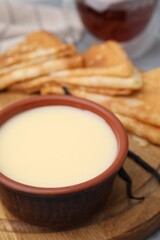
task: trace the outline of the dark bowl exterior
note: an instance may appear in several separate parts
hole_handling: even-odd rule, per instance
[[[52,227],[55,229],[60,229],[73,227],[84,223],[101,209],[106,204],[111,193],[114,177],[114,175],[104,182],[100,184],[93,188],[83,191],[71,194],[58,196],[51,196],[45,197],[43,196],[39,197],[18,192],[13,191],[9,189],[1,188],[1,194],[3,203],[6,207],[13,215],[22,220],[28,223],[35,225],[48,227]]]
[[[108,169],[98,176],[86,182],[68,187],[54,188],[39,188],[26,185],[16,182],[0,173],[1,196],[3,203],[9,211],[19,218],[31,224],[42,226],[51,226],[58,229],[72,226],[76,224],[83,223],[107,203],[112,190],[113,182],[118,171],[124,163],[128,150],[128,141],[126,133],[121,124],[114,115],[99,105],[89,101],[82,99],[69,96],[60,96],[50,96],[31,98],[14,104],[0,112],[0,125],[1,125],[10,118],[15,115],[26,110],[41,106],[56,105],[64,105],[71,106],[92,111],[102,117],[112,128],[117,138],[118,146],[118,155],[114,162]]]

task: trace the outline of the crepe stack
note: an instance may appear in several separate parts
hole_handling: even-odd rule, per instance
[[[106,96],[98,94],[88,93],[85,91],[80,91],[76,89],[72,88],[68,89],[73,95],[97,102],[110,110],[115,113],[120,120],[128,131],[144,139],[145,139],[154,144],[160,145],[160,103],[159,105],[160,99],[160,68],[142,74],[143,84],[143,88],[138,92],[136,92],[130,96],[118,96],[116,97]],[[56,92],[63,93],[63,90],[57,86],[47,86],[42,89],[42,94],[50,94]]]
[[[55,84],[55,83],[64,86],[66,86],[72,89],[101,94],[106,95],[129,95],[142,87],[142,80],[141,73],[136,69],[128,58],[126,54],[119,44],[113,41],[109,41],[92,47],[87,51],[83,55],[84,63],[85,67],[83,68],[61,71],[52,74],[53,79],[54,77],[54,84],[52,80],[51,85]]]
[[[20,43],[13,47],[0,57],[0,90],[8,88],[15,83],[19,83],[35,79],[43,78],[49,75],[50,72],[58,71],[60,70],[81,67],[83,66],[82,56],[78,54],[74,46],[69,44],[64,44],[60,39],[53,35],[47,32],[43,31],[39,31],[31,34],[25,38],[23,42]]]
[[[73,68],[57,71],[50,71],[48,75],[26,81],[12,85],[10,88],[11,91],[18,91],[28,93],[33,93],[41,90],[41,87],[46,86],[55,86],[59,85],[63,87],[64,86],[83,91],[97,93],[105,95],[128,95],[141,88],[142,86],[142,80],[141,73],[136,69],[128,58],[126,54],[119,44],[113,41],[109,41],[102,44],[93,46],[89,50],[82,54],[84,65]]]

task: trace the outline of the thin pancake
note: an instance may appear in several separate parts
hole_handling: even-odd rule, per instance
[[[36,58],[47,56],[52,56],[61,54],[62,56],[66,56],[66,51],[68,55],[68,53],[71,52],[71,54],[75,54],[76,50],[74,46],[70,44],[69,45],[65,44],[57,37],[47,32],[43,31],[39,31],[26,36],[26,39],[22,42],[13,47],[8,51],[1,56],[0,59],[0,68],[3,68],[11,66],[11,65],[20,63],[25,61],[30,61]]]
[[[4,75],[1,77],[0,78],[0,89],[4,89],[6,88],[12,84],[17,82],[21,82],[26,80],[29,79],[44,75],[54,71],[62,70],[68,68],[72,68],[81,67],[83,63],[82,64],[82,60],[81,56],[76,55],[76,56],[68,58],[61,59],[55,60],[49,60],[45,62],[40,63],[34,66],[30,66],[23,69],[16,70],[12,72],[9,74]]]
[[[46,87],[47,85],[46,91],[48,91],[48,93],[54,93],[55,89],[58,87],[54,88],[55,86],[59,86],[59,88],[63,87],[64,86],[68,88],[68,90],[72,92],[72,93],[77,92],[77,93],[81,92],[82,93],[84,92],[89,93],[93,93],[97,94],[113,96],[122,95],[127,95],[132,93],[132,91],[128,89],[120,89],[102,88],[97,88],[85,87],[81,87],[74,85],[58,85],[60,84],[56,85],[55,82],[53,85],[52,80],[50,83],[49,80],[47,84],[42,84]],[[18,89],[18,83],[17,85],[17,89],[16,86],[12,86],[12,89],[10,90],[14,90]],[[62,91],[58,89],[58,93]],[[41,84],[40,88],[40,90],[42,86],[43,87]],[[20,88],[19,89],[20,91]],[[62,92],[63,94],[63,91]]]
[[[124,79],[130,76],[128,76],[127,67],[125,63],[120,63],[120,64],[115,66],[103,67],[85,68],[70,70],[66,70],[59,72],[55,73],[54,76],[57,77],[82,77],[99,76],[107,76],[120,77],[124,77]],[[134,69],[132,69],[132,73],[131,76],[134,72]]]
[[[55,48],[59,48],[57,47],[61,46],[65,44],[56,36],[46,31],[41,30],[32,33],[25,36],[24,40],[12,47],[7,51],[5,52],[5,56],[13,56],[19,54],[23,54],[27,52],[35,51],[36,49],[43,48],[45,49],[54,47]]]
[[[55,85],[54,77],[51,75],[47,75],[40,77],[36,78],[26,81],[15,83],[8,87],[9,90],[12,91],[28,93],[32,93],[37,92],[40,90],[41,86],[45,84],[45,83],[49,83],[51,86]],[[80,89],[78,90],[83,91],[95,93],[106,95],[116,96],[123,95],[128,95],[132,93],[133,91],[134,90],[126,89],[118,89],[94,87],[88,87],[72,85],[64,84],[70,89],[75,90]]]
[[[160,103],[159,105],[160,99],[160,68],[158,69],[152,70],[151,72],[147,72],[142,74],[143,80],[143,87],[140,91],[133,94],[129,97],[119,97],[112,99],[107,104],[110,108],[111,109],[123,115],[136,119],[145,123],[151,124],[160,127]]]
[[[100,44],[94,45],[90,48],[83,54],[84,62],[85,66],[88,67],[107,67],[121,65],[121,64],[125,65],[125,76],[129,77],[130,76],[132,75],[133,71],[133,65],[131,61],[129,59],[126,53],[118,42],[112,41],[107,41],[105,42]]]
[[[143,87],[141,90],[134,93],[130,96],[126,96],[114,97],[105,96],[98,98],[95,94],[90,97],[94,99],[94,98],[98,100],[98,102],[108,108],[114,112],[133,118],[142,122],[148,124],[154,125],[160,127],[160,103],[159,105],[160,99],[160,68],[158,69],[152,70],[151,72],[147,72],[142,74],[143,82]]]
[[[53,79],[50,75],[47,75],[40,77],[26,81],[22,82],[20,82],[13,84],[10,86],[9,86],[8,90],[11,91],[17,92],[30,93],[34,93],[39,91],[42,85],[46,84],[45,83],[53,81]]]
[[[63,84],[68,84],[80,86],[91,87],[104,88],[123,89],[134,89],[132,90],[140,89],[142,86],[142,80],[140,72],[136,69],[134,69],[134,73],[129,77],[127,78],[117,77],[101,76],[97,75],[91,76],[74,77],[70,76],[71,77],[62,77],[54,75],[54,72],[52,76],[54,77],[56,83]]]
[[[76,55],[75,53],[76,53],[74,48],[69,48],[71,47],[67,46],[63,49],[60,50],[62,51],[58,51],[58,49],[46,49],[48,50],[39,49],[38,51],[23,55],[23,58],[22,55],[17,55],[16,58],[19,59],[21,58],[21,61],[16,61],[13,63],[11,62],[15,60],[15,57],[14,59],[11,57],[8,58],[0,57],[0,61],[3,63],[1,67],[4,65],[6,60],[6,66],[2,68],[0,68],[0,75],[3,75],[8,73],[14,70],[21,69],[34,64],[39,63],[46,61],[50,59],[55,59],[69,57]]]
[[[128,57],[126,53],[118,43],[114,41],[106,41],[106,42],[99,44],[91,46],[83,55],[86,67],[96,67],[109,66],[113,66],[118,64],[122,62],[128,61]]]
[[[47,74],[51,72],[65,69],[70,68],[82,67],[82,57],[77,55],[76,56],[68,58],[61,59],[55,60],[49,60],[45,62],[43,62],[34,66],[27,67],[23,69],[16,70],[12,72],[9,74],[3,75],[0,79],[0,89],[4,89],[13,84],[13,83],[25,81],[28,79],[29,79],[41,76]]]
[[[116,115],[122,123],[126,129],[130,132],[134,133],[134,134],[143,138],[154,144],[160,145],[160,127],[155,126],[150,124],[146,124],[142,122],[135,119],[118,114],[116,114]]]

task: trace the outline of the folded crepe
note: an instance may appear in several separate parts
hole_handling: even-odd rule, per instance
[[[133,92],[131,96],[119,96],[115,97],[107,96],[99,96],[95,94],[91,96],[91,101],[94,97],[98,102],[108,108],[112,111],[123,115],[140,121],[146,124],[149,124],[160,127],[160,103],[159,105],[160,99],[160,68],[147,72],[143,73],[142,72],[143,86],[141,90],[134,93]]]
[[[83,63],[82,61],[82,57],[79,55],[74,55],[76,56],[65,58],[57,59],[53,59],[47,60],[43,62],[36,64],[35,65],[26,67],[21,69],[15,70],[7,74],[1,76],[0,79],[0,88],[1,90],[6,88],[12,84],[18,82],[26,81],[26,80],[41,76],[49,73],[55,71],[71,68],[74,68],[81,67]]]
[[[43,95],[56,94],[65,94],[64,88],[66,88],[71,94],[72,95],[79,97],[88,99],[89,100],[94,101],[100,104],[101,104],[107,100],[109,100],[112,98],[109,96],[107,96],[103,94],[99,93],[93,93],[89,88],[83,87],[72,86],[68,85],[64,85],[54,84],[50,82],[43,84],[40,89],[40,93]],[[110,91],[112,91],[112,89],[107,90]]]
[[[147,123],[142,122],[130,117],[126,117],[126,116],[120,114],[116,114],[116,115],[122,123],[127,130],[127,131],[131,132],[140,137],[147,140],[151,143],[155,144],[160,145],[160,127],[155,126],[150,124],[145,124]]]
[[[124,63],[119,62],[119,64],[115,66],[106,66],[100,67],[96,66],[92,67],[85,67],[77,69],[71,70],[70,69],[58,72],[55,74],[53,75],[56,77],[64,77],[62,78],[68,77],[66,78],[73,77],[84,77],[101,76],[105,76],[126,78],[131,76],[134,72],[135,69],[134,69],[132,65],[132,70],[130,75],[128,75],[128,66]]]
[[[16,64],[16,65],[21,63],[24,62],[33,61],[34,59],[47,57],[51,56],[58,57],[68,56],[72,55],[76,53],[76,50],[74,46],[69,44],[69,45],[65,44],[57,37],[56,36],[44,31],[40,31],[29,34],[22,42],[21,42],[3,54],[0,58],[0,74],[4,74],[2,69],[7,68],[9,71],[9,67]]]
[[[120,77],[115,77],[106,75],[102,75],[94,74],[91,76],[72,76],[66,77],[60,76],[60,73],[53,73],[52,75],[54,79],[55,82],[61,84],[66,84],[89,87],[103,88],[122,89],[131,89],[136,90],[141,88],[142,86],[142,82],[141,73],[136,69],[135,68],[133,74],[129,77],[124,78]],[[85,70],[84,73],[85,75]]]
[[[76,53],[74,49],[67,46],[68,47],[64,50],[65,49],[60,49],[64,51],[62,51],[56,54],[55,54],[53,50],[49,49],[48,52],[41,50],[37,51],[37,55],[35,55],[34,51],[33,53],[25,54],[24,57],[26,59],[22,59],[22,56],[18,55],[15,57],[20,58],[21,58],[21,60],[20,62],[16,62],[2,68],[3,64],[1,65],[0,72],[0,76],[7,74],[15,70],[23,69],[23,68],[37,64],[45,61],[52,60],[56,59],[63,58],[71,57],[76,55]],[[12,61],[12,57],[7,57],[2,56],[1,58],[0,56],[0,62],[5,63],[6,61],[8,62]],[[27,57],[30,57],[30,59],[27,59]]]
[[[83,60],[81,55],[77,53],[76,49],[73,45],[64,43],[56,36],[44,31],[41,31],[33,33],[29,35],[21,42],[3,54],[0,58],[0,91],[6,88],[12,84],[19,82],[26,81],[29,79],[40,77],[44,75],[49,74],[52,70],[52,72],[61,70],[66,69],[81,67],[83,66]]]
[[[34,32],[25,36],[24,40],[23,40],[17,44],[6,51],[4,55],[9,56],[13,56],[18,54],[22,54],[28,52],[32,52],[40,48],[42,48],[46,49],[54,47],[56,48],[60,46],[63,46],[64,44],[58,37],[46,31],[42,30]]]
[[[86,68],[69,69],[60,71],[56,71],[44,77],[35,78],[28,81],[20,82],[12,85],[8,90],[15,91],[29,92],[31,93],[38,90],[42,85],[42,83],[49,82],[62,85],[65,85],[76,88],[84,88],[86,91],[91,92],[114,96],[115,95],[128,95],[132,93],[134,89],[139,89],[142,82],[141,75],[136,68],[133,77],[123,79],[122,77],[118,77],[121,73],[120,73],[119,69],[115,69],[115,67],[107,67],[105,68]],[[117,77],[113,77],[115,73]],[[111,75],[111,77],[108,76]]]
[[[130,96],[113,98],[107,101],[106,104],[111,110],[118,113],[135,119],[143,122],[147,124],[151,124],[160,127],[160,103],[159,105],[160,99],[160,68],[153,70],[142,74],[143,84],[143,88],[139,91],[134,93]]]
[[[93,45],[86,51],[83,54],[84,63],[86,67],[104,67],[115,66],[124,63],[126,66],[126,75],[129,76],[131,75],[133,70],[133,66],[126,53],[118,42],[114,41],[107,41],[101,44]]]
[[[67,70],[54,73],[52,75],[56,83],[66,85],[75,85],[85,87],[94,90],[93,92],[98,93],[113,95],[124,95],[132,93],[132,91],[142,88],[142,79],[140,71],[134,67],[130,60],[129,60],[127,55],[120,45],[116,42],[112,41],[105,42],[105,43],[93,46],[83,54],[84,66],[86,67],[82,69]]]
[[[27,93],[29,94],[36,93],[40,92],[41,87],[45,84],[49,82],[52,82],[53,80],[52,76],[48,75],[45,75],[43,76],[31,79],[30,80],[21,82],[15,83],[8,87],[8,90],[12,92]]]
[[[9,91],[16,92],[29,93],[29,94],[41,92],[40,91],[43,85],[47,86],[46,85],[47,82],[51,87],[58,85],[56,84],[55,83],[53,77],[50,75],[46,75],[41,77],[32,79],[27,81],[15,83],[9,87],[8,88]],[[132,90],[128,89],[118,89],[104,88],[86,87],[81,86],[79,87],[75,85],[69,85],[65,84],[65,85],[62,84],[61,86],[65,86],[70,89],[71,89],[95,93],[99,93],[99,94],[116,96],[119,95],[128,95],[132,93]]]

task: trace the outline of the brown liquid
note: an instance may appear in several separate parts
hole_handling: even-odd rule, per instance
[[[91,33],[97,37],[103,40],[113,39],[118,41],[123,42],[130,40],[139,35],[145,28],[148,24],[150,20],[155,8],[157,4],[157,0],[149,3],[145,0],[146,1],[140,0],[135,0],[130,2],[124,3],[115,4],[113,5],[105,11],[101,12],[97,12],[91,8],[81,1],[77,2],[77,7],[79,11],[82,20],[84,24]],[[132,7],[132,2],[134,2],[134,6],[138,7]],[[139,7],[138,3],[141,3],[141,6]],[[147,3],[142,5],[142,2]]]

